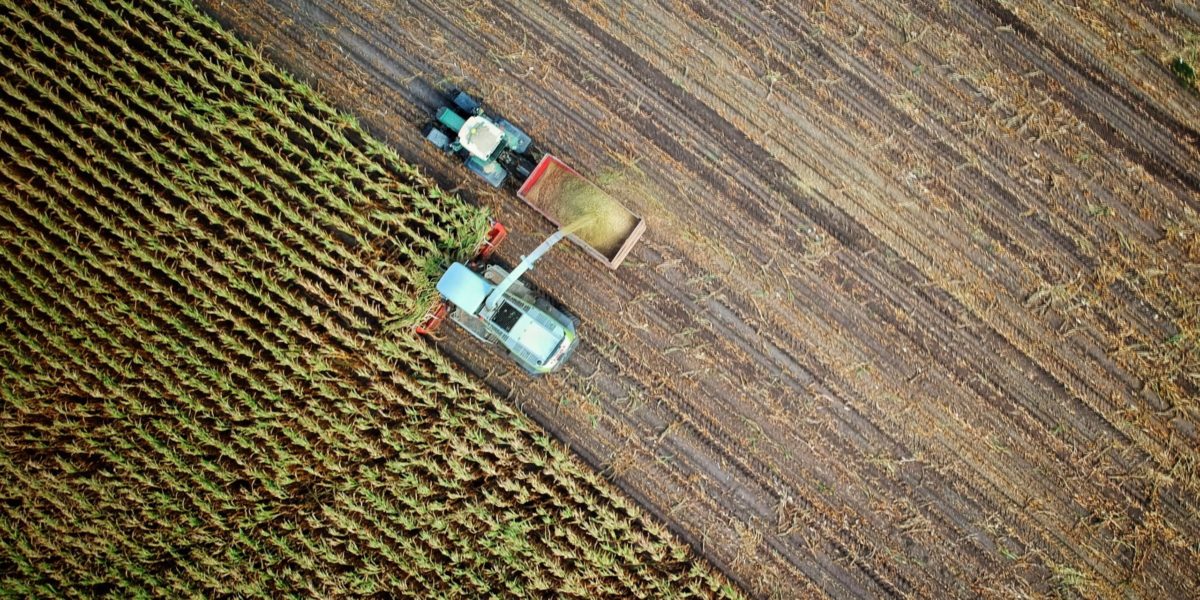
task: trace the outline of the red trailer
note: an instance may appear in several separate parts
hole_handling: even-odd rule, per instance
[[[611,269],[617,268],[641,236],[645,228],[644,220],[553,155],[545,155],[516,193],[519,197],[561,229],[583,216],[593,217],[594,226],[585,227],[568,236],[587,252],[602,261]]]

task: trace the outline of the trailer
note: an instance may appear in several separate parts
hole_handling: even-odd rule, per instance
[[[644,220],[555,156],[546,154],[517,191],[517,196],[559,228],[567,227],[579,219],[594,219],[593,223],[569,234],[569,238],[589,254],[604,262],[611,269],[617,269],[643,234],[645,227]]]

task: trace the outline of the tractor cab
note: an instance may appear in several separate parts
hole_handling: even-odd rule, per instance
[[[472,156],[485,160],[491,160],[504,139],[504,131],[498,126],[483,116],[472,116],[465,121],[459,132],[457,143]]]

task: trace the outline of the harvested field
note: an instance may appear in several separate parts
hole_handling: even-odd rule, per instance
[[[314,93],[243,45],[185,0],[0,2],[0,342],[0,597],[528,597],[740,596],[728,581],[525,417],[410,332],[432,301],[431,265],[471,257],[489,223],[484,212],[446,193]]]
[[[535,2],[211,0],[212,11],[321,89],[445,183],[460,182],[514,231],[502,254],[512,261],[551,231],[543,219],[505,192],[493,193],[423,145],[418,132],[447,86],[465,87],[586,175],[614,166],[641,170],[652,195],[624,198],[648,223],[646,235],[622,268],[609,274],[577,249],[555,250],[532,279],[582,318],[583,345],[565,375],[532,381],[466,336],[452,332],[442,347],[477,371],[759,597],[1017,597],[1026,595],[1179,598],[1200,596],[1200,479],[1198,475],[1200,368],[1200,159],[1197,92],[1182,88],[1169,65],[1178,55],[1196,55],[1200,13],[1179,2],[852,1],[792,4],[760,2]]]

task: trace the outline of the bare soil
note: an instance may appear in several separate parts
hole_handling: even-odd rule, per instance
[[[423,143],[419,132],[449,86],[465,87],[586,176],[614,167],[642,173],[645,193],[621,198],[648,222],[646,234],[622,267],[611,273],[575,247],[558,248],[538,265],[531,280],[582,319],[583,345],[564,373],[535,380],[461,332],[449,331],[442,345],[664,521],[757,597],[1200,596],[1200,408],[1200,133],[1200,96],[1176,82],[1170,61],[1197,49],[1200,13],[1179,2],[859,1],[786,4],[755,2],[572,3],[420,1],[207,0],[214,14],[364,121],[439,181],[494,209],[512,233],[499,255],[512,263],[552,232],[552,225],[508,191],[494,192]]]

